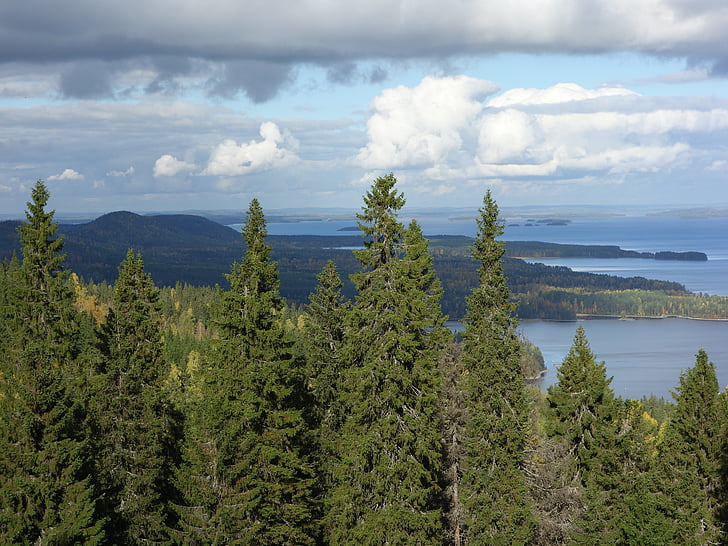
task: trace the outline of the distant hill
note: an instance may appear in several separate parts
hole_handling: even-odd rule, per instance
[[[233,263],[241,260],[245,251],[245,242],[240,232],[200,216],[182,214],[147,216],[122,211],[107,214],[85,224],[61,224],[58,231],[65,239],[66,267],[88,281],[115,283],[119,267],[129,247],[142,254],[146,270],[159,286],[172,286],[178,282],[210,286],[227,286],[226,274]],[[272,258],[278,263],[281,293],[290,303],[304,304],[315,287],[317,275],[329,258],[336,263],[344,283],[344,294],[350,298],[354,296],[354,289],[348,275],[358,270],[360,266],[350,249],[363,245],[361,234],[328,236],[269,236],[268,241],[272,248]],[[545,286],[562,289],[583,288],[587,290],[659,290],[684,294],[685,288],[677,283],[576,272],[564,267],[555,267],[528,263],[519,259],[505,257],[504,270],[513,295],[531,293]],[[477,282],[477,265],[470,256],[468,249],[472,242],[471,238],[459,236],[438,236],[430,239],[434,264],[445,290],[443,310],[452,317],[463,317],[465,310],[465,299]],[[0,221],[0,260],[9,258],[15,250],[21,256],[17,232],[18,221]],[[550,310],[550,318],[564,318]]]
[[[189,215],[169,215],[143,216],[130,212],[120,211],[104,215],[91,222],[77,225],[65,224],[59,225],[58,233],[63,235],[65,241],[66,267],[84,278],[113,283],[117,277],[118,267],[129,248],[142,253],[146,269],[158,285],[173,285],[178,281],[201,285],[224,283],[223,273],[228,271],[232,262],[240,259],[244,250],[244,241],[240,233],[230,228],[199,216]],[[9,257],[14,250],[19,253],[20,247],[17,235],[18,221],[0,222],[0,260]]]

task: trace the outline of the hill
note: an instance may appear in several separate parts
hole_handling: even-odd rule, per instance
[[[117,277],[118,267],[130,247],[141,253],[147,270],[158,285],[173,285],[179,282],[195,285],[226,285],[225,275],[233,262],[241,260],[245,248],[243,236],[235,230],[200,216],[182,214],[147,216],[121,211],[104,215],[88,223],[75,225],[61,224],[58,231],[65,239],[66,267],[86,280],[113,283]],[[643,290],[686,295],[685,287],[677,283],[574,272],[567,268],[528,263],[522,260],[505,257],[504,268],[511,292],[522,301],[522,316],[563,319],[576,317],[574,289],[592,292]],[[291,303],[304,304],[316,284],[316,277],[328,259],[335,261],[345,283],[344,293],[351,298],[355,293],[347,276],[360,268],[350,249],[362,245],[361,235],[353,234],[333,236],[269,236],[273,258],[279,265],[281,292]],[[430,239],[435,268],[444,285],[443,311],[455,319],[465,315],[465,299],[477,282],[476,264],[469,256],[468,249],[473,239],[460,236],[437,236]],[[0,222],[0,260],[9,258],[13,251],[19,252],[16,221]],[[535,299],[532,294],[546,294]]]

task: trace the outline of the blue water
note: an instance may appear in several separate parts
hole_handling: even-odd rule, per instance
[[[574,259],[540,260],[548,265],[563,265],[578,271],[610,274],[620,276],[635,276],[679,282],[691,291],[728,296],[728,218],[689,219],[673,217],[643,216],[614,216],[591,218],[574,218],[566,225],[549,225],[526,219],[507,219],[503,240],[528,240],[567,244],[580,244],[615,245],[627,250],[646,252],[671,251],[697,251],[707,253],[709,260],[705,262],[662,261],[636,258],[622,259]],[[269,223],[268,230],[271,235],[353,235],[357,231],[339,231],[343,228],[356,226],[353,216],[351,221],[313,221],[293,223]],[[477,229],[475,219],[428,215],[418,219],[426,235],[457,235],[474,236]],[[410,217],[402,217],[403,222],[408,222]]]
[[[541,385],[544,389],[557,381],[557,367],[568,353],[578,324],[583,326],[596,360],[605,362],[608,376],[613,376],[611,387],[616,394],[625,398],[640,398],[644,395],[654,394],[671,400],[671,392],[678,386],[681,372],[694,365],[697,352],[702,348],[707,352],[710,359],[715,365],[720,388],[728,387],[728,321],[701,321],[682,319],[643,319],[639,320],[592,320],[573,322],[525,321],[520,326],[522,333],[541,349],[547,366]]]
[[[708,254],[708,262],[659,261],[644,259],[596,259],[542,260],[547,264],[568,266],[576,270],[625,276],[636,276],[680,282],[692,291],[728,296],[728,218],[690,219],[671,217],[625,216],[619,217],[575,218],[566,225],[547,225],[522,219],[507,218],[503,240],[529,240],[568,244],[593,244],[616,245],[626,250],[647,251],[699,251]],[[716,367],[721,388],[728,386],[728,321],[701,321],[682,319],[661,319],[657,320],[601,320],[581,321],[593,351],[599,361],[605,361],[608,375],[613,376],[612,388],[618,396],[634,398],[654,394],[671,399],[670,392],[678,386],[681,372],[694,364],[697,351],[704,348]],[[542,382],[543,389],[557,380],[556,369],[568,352],[577,326],[575,322],[526,321],[520,327],[524,334],[542,350],[548,369]],[[268,224],[269,234],[351,235],[357,232],[337,230],[357,224],[354,219],[348,221],[309,222]],[[459,235],[474,236],[477,228],[474,218],[452,218],[428,216],[418,219],[426,235]]]

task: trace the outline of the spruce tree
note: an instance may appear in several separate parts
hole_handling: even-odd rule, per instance
[[[103,486],[105,514],[108,518],[107,536],[114,544],[168,543],[175,518],[169,504],[177,499],[172,485],[176,446],[175,442],[178,421],[162,389],[167,373],[162,337],[162,320],[159,301],[159,291],[144,268],[142,257],[130,249],[120,267],[108,316],[100,331],[101,367],[94,395],[95,422],[98,430],[98,473]]]
[[[707,353],[702,349],[697,353],[695,365],[681,374],[679,386],[673,394],[676,405],[658,448],[659,454],[655,461],[655,488],[660,510],[666,514],[671,524],[672,542],[684,544],[718,544],[723,540],[720,471],[720,459],[724,446],[723,430],[725,414],[722,397],[719,392],[714,365],[708,359]]]
[[[498,217],[498,208],[489,190],[485,195],[477,222],[478,231],[471,254],[479,264],[479,284],[467,298],[463,351],[464,401],[467,413],[461,470],[458,480],[466,527],[458,532],[465,544],[522,544],[529,541],[534,531],[534,515],[527,499],[524,469],[526,443],[529,432],[529,411],[525,395],[525,384],[520,364],[520,343],[516,331],[515,304],[511,302],[502,267],[504,244],[496,239],[503,233],[503,226]]]
[[[426,242],[416,224],[406,231],[396,217],[405,200],[395,189],[396,180],[392,174],[377,179],[364,199],[365,204],[358,216],[360,228],[366,237],[365,249],[354,251],[362,266],[362,272],[352,275],[358,294],[346,325],[346,350],[349,366],[345,372],[341,403],[347,417],[341,428],[333,487],[327,499],[326,530],[331,544],[429,544],[441,542],[443,536],[439,480],[441,465],[440,430],[437,399],[441,382],[437,364],[443,341],[439,303],[439,283],[432,272]]]
[[[180,474],[180,482],[186,493],[186,506],[181,509],[184,541],[202,544],[240,543],[245,544],[311,544],[316,535],[311,502],[314,477],[309,459],[311,436],[303,409],[308,405],[303,378],[303,362],[292,354],[292,341],[282,321],[284,303],[279,295],[277,268],[270,258],[265,219],[258,201],[254,198],[249,206],[243,231],[247,249],[243,261],[233,264],[229,276],[230,290],[224,293],[216,321],[218,336],[214,341],[200,402],[193,415],[185,465]]]
[[[604,362],[597,362],[588,342],[583,327],[579,325],[569,352],[558,370],[558,382],[548,389],[548,401],[550,408],[549,434],[554,442],[561,443],[566,453],[567,471],[565,477],[568,483],[582,492],[586,510],[574,521],[575,527],[571,537],[575,542],[585,544],[622,542],[629,543],[659,544],[666,536],[664,529],[665,520],[659,509],[659,503],[650,490],[653,478],[649,472],[648,464],[650,456],[646,440],[647,435],[640,404],[634,401],[623,402],[614,397]]]
[[[0,543],[36,543],[40,544],[97,543],[103,539],[102,523],[96,510],[97,493],[92,480],[92,458],[85,427],[86,417],[82,394],[82,374],[79,363],[84,354],[70,290],[66,283],[68,272],[63,268],[62,239],[55,236],[58,224],[53,221],[54,212],[45,210],[50,195],[40,179],[32,189],[32,201],[27,203],[26,222],[19,227],[23,261],[15,287],[19,291],[11,309],[5,309],[12,317],[8,343],[0,358],[2,363],[0,387]]]
[[[329,260],[317,277],[318,284],[315,290],[310,296],[306,311],[304,338],[305,352],[308,363],[308,381],[315,406],[314,419],[317,426],[334,432],[338,430],[343,417],[336,403],[341,384],[343,365],[341,352],[344,339],[344,323],[350,306],[342,296],[343,283],[334,262]]]
[[[599,453],[607,436],[610,435],[609,427],[616,424],[616,404],[604,362],[598,363],[590,347],[583,327],[579,325],[569,352],[557,370],[557,382],[548,388],[548,401],[551,413],[551,435],[559,438],[564,441],[569,452],[573,457],[573,467],[570,472],[570,478],[584,486],[591,478],[591,474],[599,460]]]
[[[343,282],[333,261],[328,261],[318,276],[318,284],[314,292],[310,295],[305,317],[303,336],[303,349],[307,363],[307,385],[312,397],[311,425],[316,431],[315,463],[318,485],[316,497],[319,501],[323,500],[324,493],[332,486],[333,461],[339,439],[339,430],[344,419],[344,412],[339,400],[339,393],[343,386],[342,377],[344,362],[342,351],[344,339],[344,325],[350,306],[344,299],[341,292]]]

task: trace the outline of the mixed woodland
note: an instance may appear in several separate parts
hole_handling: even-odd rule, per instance
[[[342,251],[300,269],[301,277],[318,264],[314,283],[306,297],[284,298],[286,282],[295,283],[296,268],[276,258],[261,205],[253,198],[245,216],[237,256],[221,284],[159,282],[150,272],[145,251],[127,247],[112,282],[78,271],[48,204],[50,196],[42,180],[33,187],[24,222],[18,223],[19,252],[0,263],[0,544],[375,544],[379,545],[614,544],[723,544],[728,516],[728,395],[719,388],[713,363],[700,347],[675,386],[673,401],[652,397],[637,400],[615,397],[603,362],[597,362],[582,328],[576,327],[572,347],[559,368],[556,383],[543,392],[529,382],[544,366],[537,349],[517,335],[518,311],[552,303],[554,309],[604,314],[607,303],[630,315],[635,301],[649,314],[680,313],[680,300],[720,306],[720,301],[687,293],[678,285],[598,288],[606,297],[548,269],[531,268],[519,278],[520,261],[507,257],[497,204],[487,191],[477,218],[477,236],[465,247],[452,239],[428,240],[416,220],[404,225],[398,218],[405,201],[392,174],[375,179],[356,218],[362,235],[341,268]],[[445,323],[443,277],[449,278],[451,308],[464,323],[464,332],[455,337]],[[467,262],[466,273],[448,274]]]

